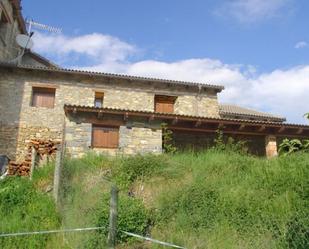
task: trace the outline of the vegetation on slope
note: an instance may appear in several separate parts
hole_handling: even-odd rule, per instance
[[[152,155],[110,158],[91,154],[79,160],[66,160],[63,178],[61,216],[61,225],[57,223],[59,219],[51,202],[45,210],[46,204],[34,219],[28,212],[23,230],[44,229],[59,227],[64,228],[102,226],[106,227],[108,223],[108,212],[110,181],[116,183],[120,187],[119,216],[119,230],[133,232],[191,248],[289,248],[302,249],[309,248],[309,154],[300,153],[271,160],[267,160],[231,151],[210,150],[202,153],[180,153],[156,156]],[[106,228],[96,232],[74,233],[58,236],[56,240],[54,235],[34,237],[43,241],[47,248],[105,248]],[[25,187],[36,186],[35,194],[50,201],[47,193],[43,194],[39,191],[46,189],[46,183],[52,181],[52,170],[42,169],[37,172],[35,183],[31,184],[25,179],[11,179],[7,181],[21,181]],[[118,236],[121,248],[162,248],[157,245],[145,244],[129,237],[119,231]],[[1,231],[16,231],[18,227],[10,228],[10,222],[1,224]],[[55,222],[43,222],[47,227],[31,226],[35,221],[39,224],[46,216]],[[7,201],[0,195],[1,210],[8,210]],[[41,202],[34,198],[30,198],[34,203]],[[13,213],[17,208],[10,206]],[[0,192],[4,189],[1,181]],[[7,239],[2,239],[1,243],[7,242]]]
[[[0,181],[0,229],[1,233],[24,232],[42,230],[50,230],[59,227],[60,223],[60,217],[55,210],[55,206],[52,199],[42,192],[37,190],[35,184],[24,178],[9,177],[7,179]],[[12,248],[47,248],[47,246],[50,242],[51,238],[47,235],[41,235],[37,236],[34,235],[25,237],[25,236],[5,238],[0,238],[0,248],[5,249]]]

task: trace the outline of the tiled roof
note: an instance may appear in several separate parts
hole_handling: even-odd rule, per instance
[[[12,64],[4,63],[0,63],[1,68],[2,67],[7,67],[25,69],[42,71],[55,72],[74,74],[82,75],[95,76],[109,77],[113,78],[130,80],[141,81],[145,81],[156,82],[166,84],[182,85],[189,86],[194,86],[214,89],[220,92],[224,89],[224,86],[208,84],[200,83],[196,82],[182,81],[165,79],[161,79],[148,77],[135,76],[120,74],[108,73],[102,72],[86,71],[74,69],[49,67],[42,67],[26,65],[21,65],[17,66]]]
[[[271,121],[283,122],[286,121],[286,118],[279,116],[254,110],[238,106],[234,105],[225,104],[221,104],[219,107],[220,113],[223,117],[226,116],[240,116],[240,118],[250,118],[267,119]]]
[[[59,66],[43,56],[33,51],[29,50],[27,50],[26,52],[25,50],[25,55],[27,54],[32,57],[32,58],[45,65],[46,67],[59,68]],[[22,62],[21,64],[23,65],[27,65]]]
[[[134,114],[156,115],[158,118],[163,117],[177,118],[177,117],[186,119],[190,120],[213,121],[217,122],[224,121],[229,121],[237,123],[251,124],[276,126],[280,126],[295,128],[303,128],[309,131],[309,126],[301,124],[283,123],[275,122],[271,121],[255,120],[247,120],[231,118],[204,117],[189,115],[169,113],[162,113],[146,111],[134,110],[117,108],[109,107],[100,108],[98,107],[78,105],[71,105],[65,104],[64,107],[65,110],[74,110],[74,109],[82,111],[97,112],[104,111],[102,112],[119,113],[124,113],[126,112]]]

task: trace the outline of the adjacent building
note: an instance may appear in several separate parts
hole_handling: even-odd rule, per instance
[[[0,35],[4,37],[2,42],[0,56],[0,154],[6,155],[13,160],[22,161],[25,157],[31,139],[52,140],[62,142],[68,156],[79,157],[91,150],[111,154],[162,153],[162,124],[165,123],[168,128],[173,131],[173,141],[176,147],[181,150],[190,149],[204,149],[212,146],[218,130],[222,131],[226,137],[232,137],[237,140],[246,140],[250,152],[259,155],[266,155],[272,157],[277,155],[277,143],[286,137],[295,138],[309,138],[309,126],[285,123],[285,118],[233,105],[223,105],[218,102],[218,94],[224,90],[223,86],[210,84],[178,81],[74,70],[61,68],[47,60],[43,57],[27,50],[20,64],[10,63],[10,59],[18,54],[18,50],[10,49],[10,46],[15,46],[13,37],[18,33],[27,33],[20,9],[20,1],[1,0],[0,11],[1,22]]]

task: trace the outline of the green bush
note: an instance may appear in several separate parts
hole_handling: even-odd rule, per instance
[[[46,230],[58,228],[60,224],[60,220],[55,208],[53,200],[45,194],[38,192],[30,181],[26,179],[15,177],[9,177],[4,180],[0,181],[0,218],[1,216],[0,229],[1,233],[27,232],[31,231]],[[6,249],[11,248],[46,248],[47,243],[50,238],[49,235],[34,235],[30,236],[27,236],[0,238],[0,248]]]
[[[248,150],[247,145],[246,147],[247,142],[242,140],[238,141],[231,137],[227,137],[225,140],[223,132],[220,130],[217,131],[217,136],[214,141],[214,147],[211,149],[221,152],[230,152],[234,153],[247,154]]]
[[[168,167],[168,162],[166,157],[159,155],[148,154],[146,155],[139,155],[128,157],[123,157],[114,169],[113,176],[119,186],[127,188],[135,181],[141,179],[145,179],[157,175],[164,169]]]
[[[195,183],[184,187],[180,190],[178,190],[170,195],[164,196],[161,201],[160,212],[158,215],[159,223],[164,223],[167,221],[175,219],[178,222],[189,229],[196,229],[210,227],[213,223],[216,218],[219,206],[218,199],[218,193],[213,189],[209,188],[205,188],[201,182],[197,182]]]
[[[309,140],[305,140],[293,139],[290,140],[285,138],[279,146],[279,154],[284,156],[289,155],[293,153],[302,151],[307,152],[309,152]]]
[[[144,206],[142,202],[138,199],[120,195],[118,205],[118,212],[117,235],[117,243],[131,242],[135,240],[131,237],[123,233],[122,231],[130,232],[141,235],[146,235],[147,229],[150,223],[150,215]],[[103,229],[98,232],[88,241],[87,248],[104,248],[104,242],[107,238],[108,230],[110,206],[110,194],[104,194],[102,202],[102,208],[98,209],[96,217],[98,218],[97,226],[104,227]]]

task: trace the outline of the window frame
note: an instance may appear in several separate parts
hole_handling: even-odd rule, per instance
[[[108,149],[118,149],[119,147],[119,126],[103,125],[92,124],[91,139],[91,148]],[[101,143],[101,145],[97,145],[98,143],[95,139],[95,131],[97,130],[105,130],[111,132],[117,132],[113,134],[115,135],[116,134],[116,142],[117,141],[114,145],[114,143],[110,143],[110,145],[105,145],[109,143],[107,142],[105,142],[106,144]],[[110,137],[114,135],[109,134],[109,137],[106,137],[106,139],[111,139]],[[109,133],[107,132],[103,132],[103,134],[105,133]],[[115,139],[115,138],[112,138],[113,139]]]
[[[168,113],[173,114],[175,109],[175,104],[177,97],[178,96],[161,95],[155,95],[154,98],[154,111],[157,113]],[[161,104],[163,107],[164,110],[164,104],[166,104],[166,109],[170,104],[171,108],[171,111],[158,111],[158,104]]]
[[[45,108],[52,109],[55,107],[56,93],[56,88],[49,87],[33,86],[32,87],[31,101],[30,106],[32,107],[41,108]],[[37,103],[38,100],[35,98],[39,97],[37,95],[41,94],[41,96],[43,99],[42,95],[46,97],[52,98],[52,104],[47,104]]]
[[[94,105],[95,108],[103,108],[104,97],[104,93],[102,92],[95,92]],[[98,107],[97,104],[99,101],[100,105]],[[99,100],[98,102],[96,101]]]

